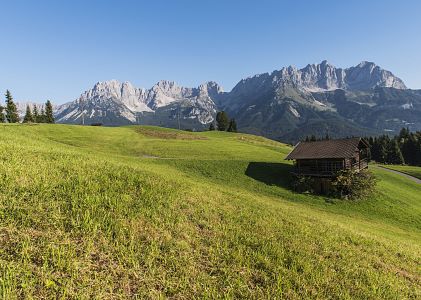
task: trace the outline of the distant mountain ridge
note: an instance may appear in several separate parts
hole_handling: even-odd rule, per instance
[[[202,130],[213,121],[217,110],[227,110],[232,117],[237,118],[240,130],[273,138],[291,140],[303,134],[315,131],[328,131],[335,135],[340,136],[395,130],[403,125],[408,125],[420,130],[421,120],[414,117],[421,108],[420,94],[416,91],[408,90],[403,81],[391,72],[383,69],[372,62],[362,62],[356,66],[342,69],[323,61],[319,64],[310,64],[300,70],[292,66],[240,80],[230,92],[225,92],[216,82],[210,81],[193,88],[179,86],[175,82],[163,80],[148,89],[135,87],[130,83],[113,80],[96,83],[92,89],[86,91],[76,100],[56,107],[56,120],[61,123],[83,123],[87,124],[99,122],[105,125],[146,124]],[[383,97],[389,97],[386,104]],[[352,114],[360,110],[360,115]]]

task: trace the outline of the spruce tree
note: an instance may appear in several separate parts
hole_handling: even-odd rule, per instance
[[[212,122],[209,127],[209,131],[214,131],[215,130],[215,126],[213,122]]]
[[[55,122],[53,114],[53,110],[52,105],[50,101],[51,100],[47,100],[46,104],[45,105],[45,122],[48,123],[53,123]]]
[[[227,131],[230,132],[237,132],[237,125],[235,120],[234,118],[230,120],[229,126]]]
[[[4,123],[5,121],[5,116],[3,112],[4,111],[4,107],[2,106],[0,106],[0,123]]]
[[[33,107],[33,111],[32,111],[34,122],[39,123],[40,121],[40,117],[37,106],[34,103]]]
[[[19,122],[19,117],[17,112],[17,108],[13,100],[13,98],[9,90],[7,90],[5,95],[6,97],[6,118],[9,123],[15,123]]]
[[[217,129],[220,131],[226,131],[228,128],[229,124],[229,120],[228,116],[225,111],[221,111],[216,114]]]
[[[38,123],[45,123],[46,121],[46,116],[44,108],[42,106],[41,111],[39,117]]]
[[[386,161],[387,163],[396,164],[404,164],[404,159],[400,150],[398,142],[397,143],[396,139],[392,139],[388,145],[387,152],[387,157]]]
[[[25,117],[24,115],[23,123],[30,123],[34,122],[34,119],[29,105],[27,105],[26,110]]]

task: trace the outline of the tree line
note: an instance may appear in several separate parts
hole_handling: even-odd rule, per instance
[[[236,122],[234,118],[230,119],[228,115],[225,111],[221,111],[216,114],[216,128],[214,122],[210,123],[209,130],[212,131],[216,130],[220,131],[237,132],[237,126]]]
[[[421,131],[412,132],[407,128],[402,128],[397,136],[391,137],[388,135],[383,135],[372,137],[366,137],[364,138],[368,143],[370,147],[370,159],[379,163],[390,164],[404,164],[417,166],[421,166]],[[304,141],[309,142],[314,141],[327,140],[331,139],[327,133],[324,138],[318,138],[314,135],[306,137]]]
[[[44,106],[43,106],[39,112],[35,103],[31,111],[31,106],[27,105],[25,114],[22,120],[23,123],[55,123],[52,104],[50,100],[47,100]],[[0,105],[0,123],[18,123],[21,121],[18,113],[17,108],[10,91],[8,89],[5,94],[5,106]]]
[[[402,128],[399,134],[392,137],[387,136],[389,135],[383,135],[376,137],[372,137],[366,138],[370,146],[371,159],[381,163],[390,164],[405,164],[417,166],[421,166],[421,131],[412,132],[407,128]]]

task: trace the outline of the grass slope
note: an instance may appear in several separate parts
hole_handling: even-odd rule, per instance
[[[416,166],[412,166],[394,165],[383,165],[383,167],[398,171],[415,177],[419,179],[421,179],[421,167]]]
[[[315,196],[295,194],[288,189],[290,165],[282,160],[290,150],[288,146],[256,136],[216,132],[194,133],[151,127],[131,127],[109,128],[60,125],[0,125],[0,295],[4,298],[136,298],[331,298],[391,299],[420,297],[421,219],[421,188],[410,180],[383,170],[374,170],[379,180],[378,193],[371,199],[355,202],[333,200]]]

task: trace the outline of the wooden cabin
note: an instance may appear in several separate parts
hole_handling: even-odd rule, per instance
[[[342,170],[352,170],[359,171],[368,167],[369,147],[368,143],[361,138],[350,138],[346,139],[328,140],[306,142],[299,142],[285,159],[290,160],[295,160],[295,167],[293,173],[296,175],[324,178],[334,178],[338,172]]]

